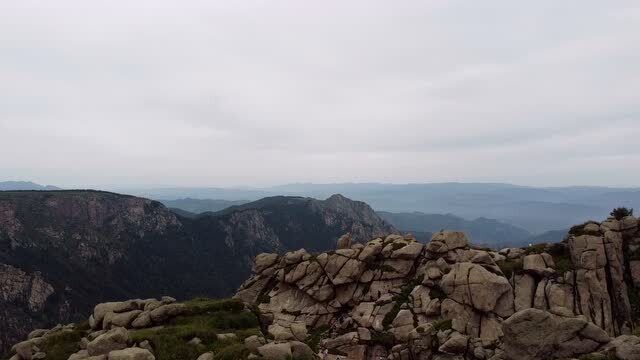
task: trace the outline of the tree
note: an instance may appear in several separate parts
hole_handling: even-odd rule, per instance
[[[617,220],[620,220],[627,216],[632,216],[633,214],[633,209],[629,209],[625,207],[620,207],[613,209],[613,211],[609,214]]]

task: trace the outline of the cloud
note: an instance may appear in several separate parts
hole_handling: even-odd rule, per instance
[[[639,131],[640,57],[640,10],[636,2],[556,1],[519,2],[501,1],[352,1],[348,2],[250,1],[243,2],[146,0],[102,2],[73,0],[56,1],[10,0],[0,3],[0,137],[0,162],[0,178],[26,178],[64,186],[95,184],[259,185],[297,181],[385,181],[394,182],[465,181],[507,181],[537,185],[595,184],[639,185],[640,171],[624,160],[637,158],[636,137]]]

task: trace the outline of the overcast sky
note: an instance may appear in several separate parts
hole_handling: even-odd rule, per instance
[[[391,1],[357,0],[319,1],[55,0],[1,0],[0,9],[0,181],[21,179],[63,186],[101,185],[255,186],[295,182],[390,182],[493,181],[532,185],[640,185],[640,3],[636,1],[485,1]]]

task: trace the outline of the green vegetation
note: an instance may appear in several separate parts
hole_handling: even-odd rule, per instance
[[[550,245],[547,249],[547,253],[551,255],[554,261],[556,268],[557,274],[561,275],[569,271],[574,269],[570,256],[568,246],[564,243],[555,243]]]
[[[366,261],[366,263],[367,269],[375,271],[376,270],[380,270],[384,272],[395,272],[395,270],[392,266],[378,262],[374,261],[376,260],[369,260],[371,261]]]
[[[438,284],[434,284],[434,285],[430,287],[429,297],[438,299],[443,300],[447,298],[447,297],[446,293],[442,290]]]
[[[305,343],[315,352],[319,351],[318,347],[320,342],[323,337],[331,328],[327,325],[323,325],[315,328],[309,333]]]
[[[441,331],[448,330],[452,328],[452,320],[450,319],[444,319],[446,320],[441,320],[437,322],[433,323],[433,325],[435,332]]]
[[[629,209],[625,207],[620,207],[613,209],[610,215],[616,219],[617,220],[621,220],[625,217],[634,215],[633,214],[633,209]]]
[[[155,350],[156,360],[170,360],[193,359],[205,352],[212,351],[216,360],[227,360],[244,359],[249,354],[242,341],[247,337],[259,333],[259,323],[257,317],[252,312],[244,310],[243,304],[239,301],[231,299],[217,300],[198,298],[185,303],[187,307],[186,315],[176,317],[162,328],[153,328],[137,330],[130,333],[133,341],[138,342],[145,340],[149,340]],[[234,333],[237,337],[236,339],[218,340],[216,335],[222,333]],[[195,337],[199,338],[203,343],[195,345],[188,342]]]
[[[562,275],[568,271],[573,270],[574,268],[570,258],[571,257],[565,256],[561,257],[554,257],[554,261],[556,266],[556,271],[558,275]]]
[[[394,344],[395,339],[394,335],[388,332],[383,332],[373,331],[371,334],[371,339],[373,343],[379,344],[384,346],[388,348],[392,347]]]
[[[591,224],[598,224],[597,222],[593,221],[587,221],[585,223],[571,227],[569,231],[569,234],[576,236],[587,235],[599,235],[599,232],[594,232],[586,231],[585,229],[586,225]]]
[[[40,348],[47,354],[47,360],[67,360],[70,355],[80,350],[79,342],[84,335],[85,337],[85,331],[81,329],[76,329],[69,331],[64,331],[48,336]]]
[[[383,319],[382,324],[385,329],[389,327],[399,312],[402,305],[406,303],[411,301],[411,293],[416,286],[422,282],[422,277],[418,278],[414,278],[402,287],[400,293],[395,294],[392,299],[394,303],[393,308],[387,313]]]
[[[523,269],[523,264],[522,260],[518,259],[508,259],[495,262],[502,271],[506,278],[511,278],[512,274],[518,274],[522,273]]]
[[[525,252],[525,255],[536,254],[540,254],[546,251],[548,244],[544,243],[540,243],[542,244],[534,244],[524,248]]]
[[[629,286],[627,291],[631,308],[631,315],[633,322],[639,325],[638,329],[640,329],[640,289],[636,287]],[[640,334],[640,330],[636,330],[639,332]]]

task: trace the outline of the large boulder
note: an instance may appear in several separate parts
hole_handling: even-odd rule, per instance
[[[278,254],[270,253],[261,253],[256,256],[254,262],[252,269],[253,273],[260,273],[267,268],[273,266],[276,262],[278,258]]]
[[[457,249],[466,247],[468,243],[466,236],[463,232],[453,231],[443,231],[433,234],[431,241],[427,245],[425,250],[436,253],[445,253],[449,251]]]
[[[615,354],[616,358],[622,360],[640,360],[640,337],[628,335],[624,335],[617,337],[603,347],[603,351],[607,353],[611,353]]]
[[[292,348],[290,343],[286,342],[284,343],[269,343],[262,346],[257,349],[258,353],[266,360],[284,360],[288,359],[292,357]]]
[[[93,316],[96,325],[101,325],[104,318],[107,313],[120,313],[138,309],[139,305],[135,300],[127,300],[129,301],[115,302],[108,302],[99,304],[94,307]]]
[[[154,356],[149,350],[135,347],[131,347],[133,348],[128,348],[120,350],[116,350],[109,352],[108,356],[108,360],[155,360]]]
[[[186,310],[186,306],[181,303],[173,303],[171,304],[163,305],[151,311],[149,315],[152,321],[157,324],[161,324],[170,318],[183,314]]]
[[[114,350],[120,350],[126,348],[129,338],[129,334],[127,330],[120,327],[116,327],[97,337],[87,344],[87,350],[89,355],[92,356],[106,354]]]
[[[511,286],[505,277],[487,271],[482,265],[466,262],[464,263],[457,263],[452,267],[451,271],[442,278],[441,286],[448,297],[459,303],[471,306],[475,309],[484,312],[494,312],[498,313],[502,316],[509,316],[512,312],[513,291]],[[505,298],[510,301],[500,301]]]
[[[506,358],[512,360],[528,360],[577,357],[583,354],[592,353],[604,343],[608,342],[609,338],[605,331],[589,323],[582,318],[558,316],[541,310],[531,308],[517,312],[503,322],[503,341]]]

